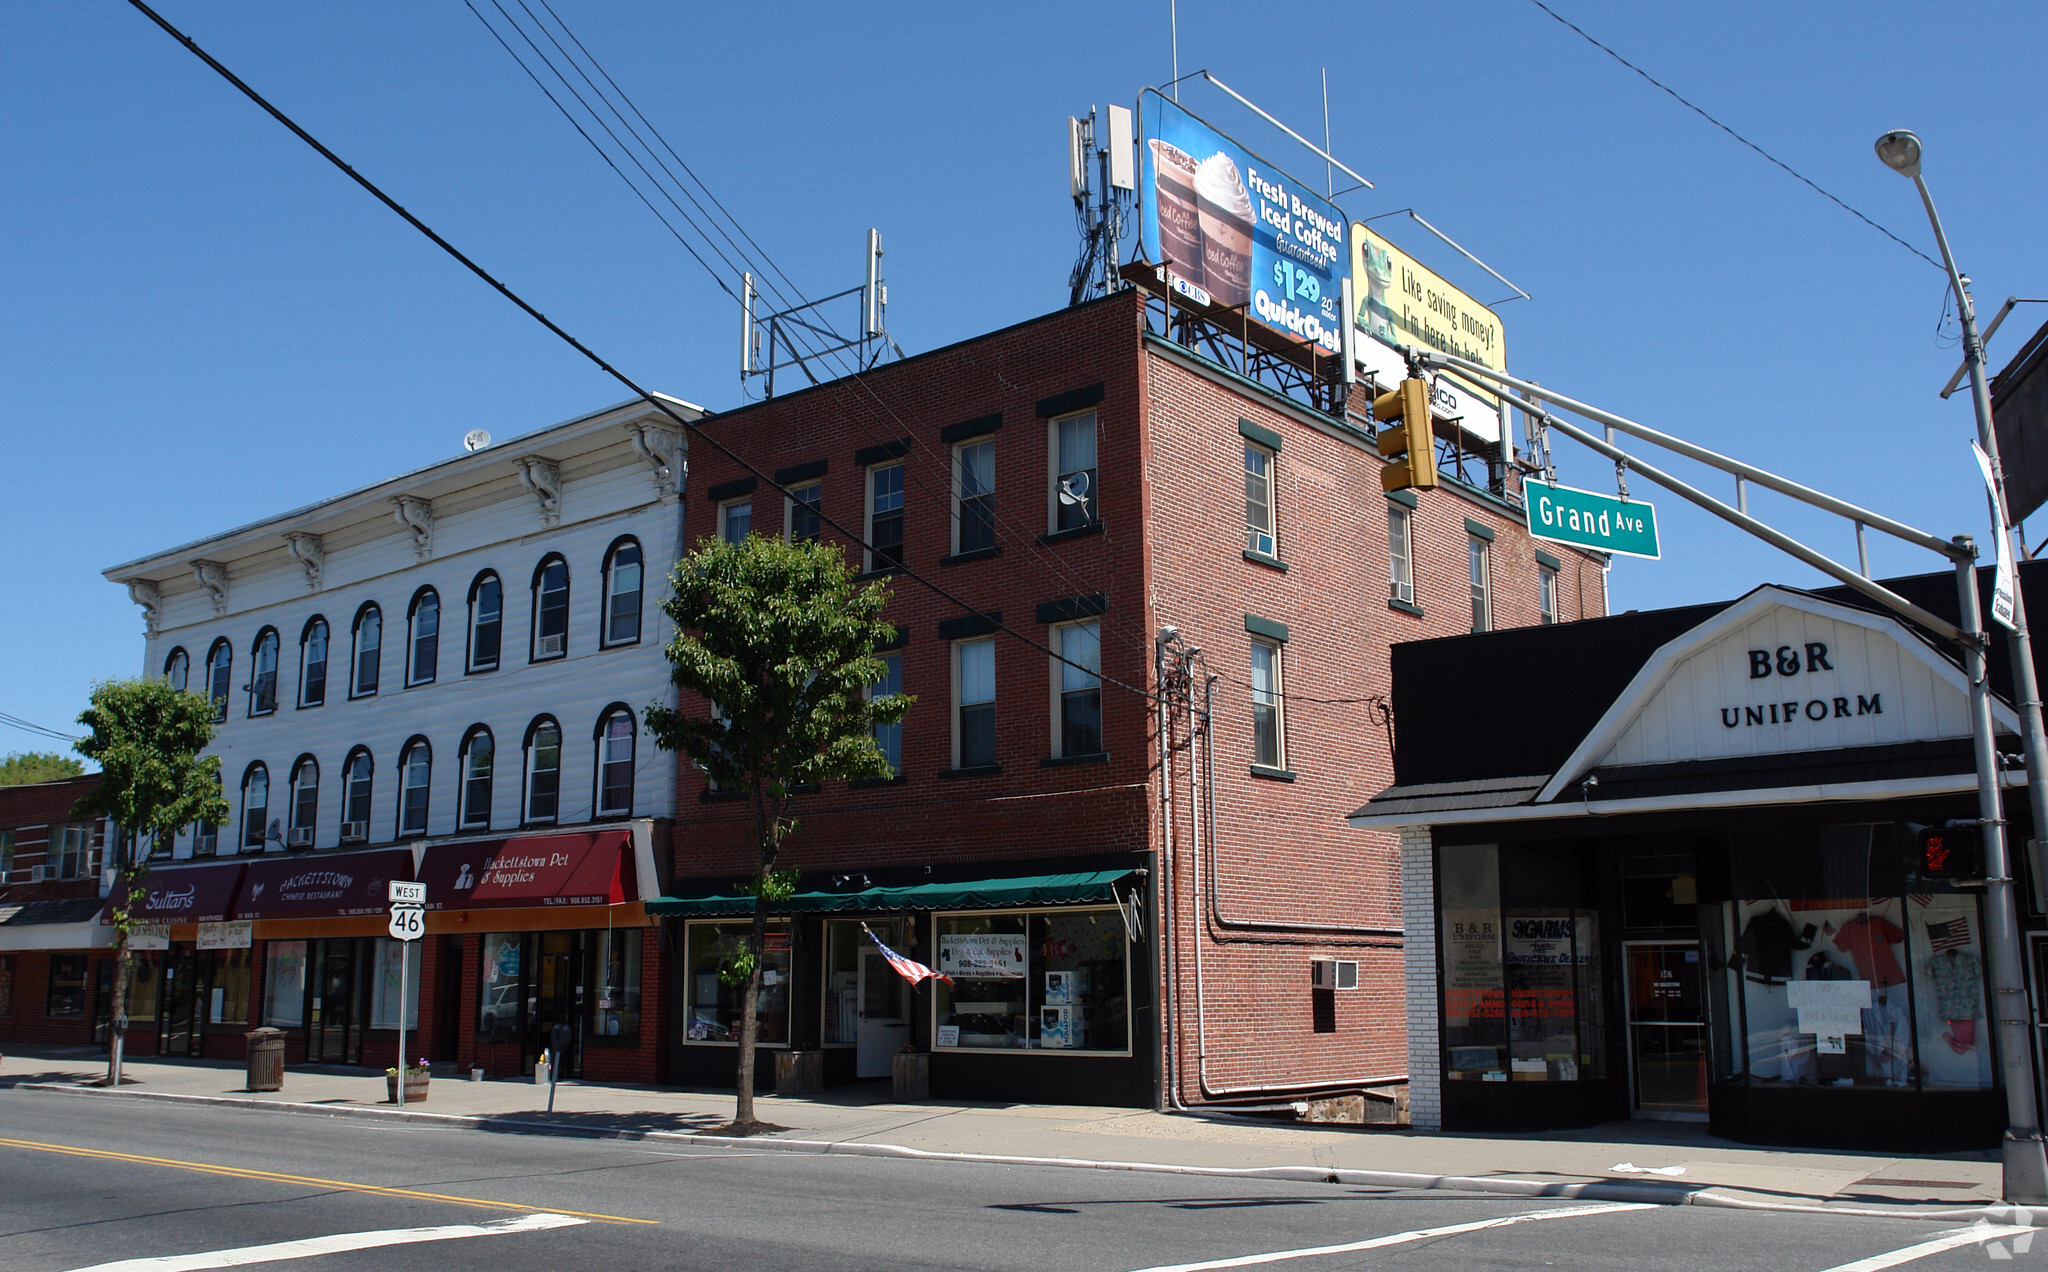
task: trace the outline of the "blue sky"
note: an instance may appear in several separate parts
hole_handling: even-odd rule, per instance
[[[0,711],[63,727],[81,710],[91,680],[140,670],[140,615],[101,568],[439,460],[474,426],[506,437],[618,400],[619,390],[346,181],[125,4],[95,1],[0,10],[0,436],[8,463],[14,601],[0,615]],[[1319,68],[1328,66],[1334,150],[1379,187],[1342,200],[1354,217],[1413,205],[1535,296],[1502,307],[1510,370],[1945,534],[1986,532],[1966,395],[1934,396],[1958,360],[1938,272],[1737,144],[1523,0],[1288,8],[1182,0],[1180,69],[1206,68],[1306,133],[1320,132]],[[1064,118],[1170,78],[1167,4],[685,6],[556,0],[556,8],[773,257],[812,295],[856,284],[866,227],[883,231],[894,337],[915,353],[1058,307],[1076,245],[1064,180]],[[459,0],[300,5],[162,0],[163,13],[415,211],[644,383],[717,409],[739,403],[736,308],[558,116]],[[2037,68],[2048,12],[2033,4],[1653,5],[1557,0],[1553,7],[1857,208],[1933,253],[1913,188],[1875,161],[1870,144],[1887,127],[1912,127],[1927,143],[1926,173],[1986,319],[2007,294],[2048,294]],[[1814,582],[1808,569],[1654,493],[1664,523],[1665,560],[1616,566],[1614,607],[1648,608],[1739,594],[1760,581]],[[1208,87],[1188,86],[1184,102],[1306,178],[1321,164]],[[1486,300],[1495,285],[1410,226],[1385,222],[1393,239]],[[1853,561],[1849,530],[1760,498],[1784,526]],[[1612,468],[1561,444],[1566,484],[1611,486]],[[2023,308],[1990,348],[1994,370],[2048,314]],[[1938,568],[1931,555],[1874,542],[1880,573]],[[0,752],[49,744],[0,728]]]

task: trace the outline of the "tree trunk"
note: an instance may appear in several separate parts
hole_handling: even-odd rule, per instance
[[[757,894],[749,943],[753,964],[743,992],[741,1029],[738,1045],[738,1081],[735,1128],[743,1133],[755,1122],[754,1081],[758,1027],[757,1014],[760,988],[763,980],[763,966],[768,907],[764,889]]]
[[[119,929],[119,940],[109,1024],[110,1034],[109,1068],[107,1082],[108,1088],[117,1090],[120,1084],[127,1022],[127,1000],[132,971],[132,953],[126,922],[121,922]],[[117,920],[126,918],[118,915]]]

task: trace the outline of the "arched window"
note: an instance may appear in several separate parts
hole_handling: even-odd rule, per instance
[[[487,726],[473,725],[464,738],[461,751],[461,781],[459,819],[460,829],[487,828],[491,818],[494,766],[494,738]]]
[[[534,631],[531,659],[535,661],[560,657],[566,654],[569,600],[569,572],[565,561],[558,554],[543,558],[533,577]]]
[[[277,675],[279,656],[279,638],[274,628],[264,628],[257,636],[252,646],[252,677],[248,687],[249,693],[248,715],[254,717],[275,713],[277,704]]]
[[[299,691],[299,707],[311,707],[322,705],[324,701],[328,659],[329,629],[323,617],[315,615],[304,627],[301,638],[301,665]]]
[[[432,760],[430,747],[424,738],[416,737],[401,751],[398,832],[400,837],[422,836],[427,833]]]
[[[239,847],[244,852],[260,852],[264,849],[268,812],[269,785],[266,765],[259,761],[251,764],[245,771],[242,787],[243,817]]]
[[[340,840],[343,844],[367,842],[371,811],[374,765],[368,749],[358,747],[350,753],[345,765],[343,776]]]
[[[206,675],[206,691],[213,707],[213,718],[216,723],[225,722],[232,664],[232,652],[230,643],[223,638],[216,641],[209,651]]]
[[[477,576],[470,586],[468,601],[468,645],[467,672],[495,671],[499,663],[502,639],[503,588],[495,572],[485,571]]]
[[[606,646],[636,643],[640,639],[643,571],[642,552],[638,541],[629,537],[615,541],[607,552],[604,567],[604,595],[602,644]]]
[[[375,603],[366,603],[359,610],[354,621],[351,698],[370,696],[377,692],[380,666],[381,642],[381,612]]]
[[[622,703],[615,703],[600,717],[596,733],[598,756],[596,817],[626,816],[631,814],[634,779],[634,755],[636,728],[633,712]]]
[[[319,793],[319,766],[314,757],[308,754],[300,757],[294,764],[291,779],[290,823],[286,838],[286,847],[292,851],[314,847]]]
[[[172,688],[181,692],[186,690],[189,682],[190,660],[187,651],[182,647],[176,647],[169,653],[164,666],[164,676],[170,683]]]
[[[539,716],[530,724],[525,742],[524,822],[529,823],[552,823],[558,819],[562,738],[560,727],[551,716]]]
[[[413,597],[408,616],[407,682],[409,686],[430,683],[436,678],[438,659],[439,603],[437,592],[430,587],[423,587]]]

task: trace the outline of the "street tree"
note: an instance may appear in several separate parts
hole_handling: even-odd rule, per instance
[[[709,540],[677,565],[664,609],[677,631],[665,650],[680,697],[678,707],[649,706],[647,727],[662,748],[685,755],[720,789],[740,794],[749,804],[757,853],[754,874],[738,886],[754,898],[751,933],[720,970],[727,983],[743,987],[738,1053],[736,1135],[767,1129],[754,1117],[754,1075],[763,953],[770,914],[794,889],[796,872],[777,867],[781,851],[799,824],[788,812],[793,789],[827,778],[861,779],[893,775],[873,736],[875,726],[900,721],[913,701],[908,695],[868,696],[886,669],[874,652],[895,640],[895,627],[879,618],[891,595],[879,582],[857,589],[840,547],[751,536],[737,544]]]
[[[177,690],[164,677],[103,681],[93,686],[89,706],[77,719],[89,731],[75,749],[101,766],[102,782],[76,805],[74,816],[107,816],[132,837],[130,851],[118,855],[110,842],[110,856],[120,856],[110,915],[119,941],[112,1001],[108,1086],[118,1088],[127,1022],[126,1006],[132,970],[131,913],[149,869],[151,844],[168,843],[180,828],[200,822],[223,823],[230,815],[222,792],[218,757],[198,754],[216,733],[211,702],[201,693]]]
[[[0,757],[0,786],[22,785],[63,780],[83,773],[83,763],[73,758],[56,753],[22,752]]]

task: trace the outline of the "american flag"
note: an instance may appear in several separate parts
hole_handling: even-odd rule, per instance
[[[1926,924],[1926,931],[1932,952],[1938,952],[1966,947],[1973,944],[1967,917],[1959,917],[1945,922]]]
[[[915,961],[895,951],[881,941],[866,924],[862,924],[862,930],[871,939],[894,970],[913,986],[928,978],[942,981],[951,986],[954,982],[950,976]]]

